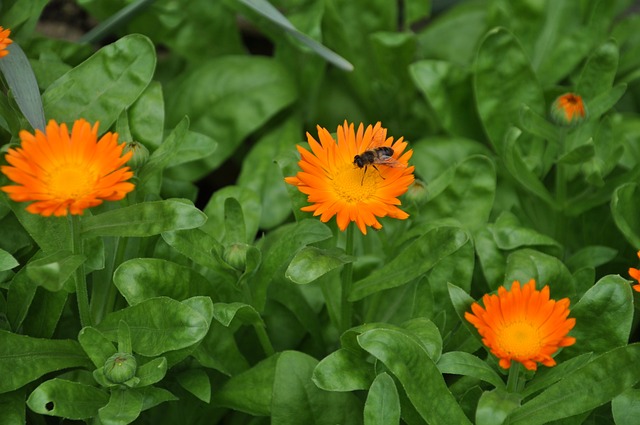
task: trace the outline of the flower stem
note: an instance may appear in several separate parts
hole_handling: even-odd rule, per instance
[[[353,276],[353,262],[348,262],[343,269],[342,280],[341,303],[341,333],[351,328],[352,320],[352,305],[348,298],[352,290]],[[345,252],[347,256],[352,256],[354,250],[355,224],[351,224],[347,227]]]
[[[556,214],[555,232],[557,240],[561,243],[565,242],[566,226],[566,220],[565,213],[567,197],[566,172],[566,164],[560,163],[556,163],[555,190],[556,204],[559,208]],[[559,153],[558,158],[564,154],[566,149],[566,133],[563,132],[559,138],[558,142],[559,146]]]
[[[91,316],[89,306],[89,302],[86,278],[84,271],[84,263],[75,269],[75,285],[77,302],[81,325],[83,327],[91,326]],[[83,256],[83,247],[81,235],[80,217],[69,213],[69,218],[71,237],[71,249],[73,254]]]
[[[267,334],[265,327],[260,324],[254,324],[253,326],[255,330],[260,343],[267,357],[272,356],[275,352],[275,351]]]
[[[511,393],[515,393],[520,391],[520,373],[522,369],[522,364],[518,362],[512,362],[512,363],[509,369],[509,373],[507,383],[507,391]]]

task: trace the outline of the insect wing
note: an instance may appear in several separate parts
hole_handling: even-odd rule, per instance
[[[374,132],[371,137],[371,141],[367,145],[363,147],[362,152],[372,150],[383,145],[386,139],[386,133],[382,127],[375,129],[374,127]]]
[[[389,156],[385,156],[378,158],[373,162],[376,164],[384,165],[393,168],[405,168],[408,166],[405,164],[400,162],[394,158]]]

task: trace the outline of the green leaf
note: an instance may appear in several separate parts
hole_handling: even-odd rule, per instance
[[[211,383],[207,374],[203,369],[188,369],[178,374],[177,377],[178,383],[186,390],[204,402],[209,404],[211,397]]]
[[[30,395],[27,401],[29,408],[35,412],[41,414],[53,416],[57,416],[68,419],[77,420],[89,419],[97,416],[99,409],[106,405],[109,401],[109,394],[103,390],[77,382],[69,381],[56,378],[45,382],[39,385]]]
[[[354,283],[353,289],[349,297],[349,301],[356,301],[376,292],[402,285],[422,275],[435,266],[439,261],[455,252],[467,242],[469,236],[459,228],[451,227],[438,227],[428,232],[408,245],[401,253],[387,264],[371,273],[368,277]]]
[[[436,366],[421,346],[413,339],[398,331],[389,329],[375,329],[364,332],[356,338],[362,348],[384,363],[389,370],[400,382],[413,405],[423,419],[430,424],[436,425],[443,424],[471,424],[451,393]]]
[[[12,391],[48,373],[65,369],[82,367],[92,368],[91,362],[85,355],[77,342],[69,340],[56,340],[32,338],[0,330],[0,376],[4,377],[0,382],[0,393]]]
[[[508,256],[504,279],[503,283],[509,285],[514,281],[518,280],[522,284],[526,284],[529,280],[534,279],[540,288],[545,285],[549,285],[551,290],[551,297],[555,299],[566,297],[573,297],[576,292],[575,282],[573,281],[573,277],[562,261],[557,258],[532,249],[523,249],[513,252]]]
[[[529,227],[525,227],[520,224],[519,220],[513,213],[507,212],[502,212],[495,221],[495,224],[488,227],[498,248],[505,251],[509,251],[528,246],[548,246],[560,249],[560,244],[552,238],[537,231]]]
[[[350,349],[340,348],[322,359],[315,368],[312,377],[313,382],[321,389],[329,391],[345,391],[364,390],[369,388],[373,383],[375,376],[375,370],[373,364],[369,363],[362,353]]]
[[[206,215],[187,201],[172,199],[168,200],[142,203],[102,213],[98,215],[88,217],[82,221],[82,232],[84,237],[101,236],[115,236],[138,237],[157,235],[163,232],[196,228],[202,225],[206,220]]]
[[[617,348],[601,355],[548,388],[509,415],[509,424],[516,425],[529,425],[542,424],[586,412],[611,400],[615,397],[636,384],[640,379],[640,345],[634,344]],[[624,364],[624,373],[620,373],[620,366]]]
[[[201,313],[186,304],[166,297],[160,297],[147,300],[136,305],[109,314],[96,328],[113,341],[117,339],[117,331],[120,320],[126,321],[131,330],[133,351],[142,355],[151,357],[160,355],[166,352],[180,349],[192,346],[202,340],[208,331],[211,318],[204,317]],[[208,304],[212,304],[209,298]]]
[[[228,376],[235,376],[242,373],[250,368],[249,363],[239,349],[234,336],[234,330],[226,327],[216,320],[212,320],[208,333],[193,353],[193,357],[197,359],[199,363],[208,368],[214,369]]]
[[[562,357],[569,358],[581,353],[592,352],[601,353],[626,344],[630,335],[634,311],[634,304],[632,290],[627,280],[617,275],[607,275],[601,279],[590,289],[584,295],[571,310],[570,317],[576,318],[576,324],[570,335],[575,337],[577,341],[574,346],[566,347],[562,353]]]
[[[352,425],[358,425],[362,423],[362,408],[357,398],[351,393],[325,392],[314,385],[311,379],[312,373],[318,362],[313,358],[305,354],[294,351],[284,351],[279,357],[276,365],[273,386],[271,413],[272,422],[283,425],[297,425],[305,423],[313,423],[319,425],[331,425],[335,424]]]
[[[108,403],[103,407],[99,409],[99,417],[102,424],[107,425],[126,425],[132,422],[139,416],[143,406],[143,399],[142,394],[135,390],[119,389],[113,389]]]
[[[617,44],[614,40],[609,40],[593,51],[587,61],[579,77],[576,87],[576,92],[587,102],[596,96],[610,90],[615,79],[618,66],[619,52]]]
[[[591,138],[585,143],[576,147],[568,152],[567,152],[559,157],[557,162],[565,164],[578,165],[586,162],[590,160],[595,156],[596,152],[595,147]]]
[[[152,298],[164,296],[180,301],[198,295],[206,295],[216,299],[216,287],[192,268],[180,265],[170,261],[154,258],[137,258],[126,261],[119,266],[114,273],[113,279],[114,283],[129,305],[134,305]],[[153,281],[153,285],[148,284]]]
[[[570,270],[574,271],[586,267],[590,267],[594,268],[606,264],[615,258],[617,253],[615,249],[605,246],[585,246],[574,253],[571,257],[567,259],[565,263]]]
[[[0,63],[0,69],[11,92],[19,108],[33,129],[45,130],[45,117],[39,89],[33,70],[27,57],[21,48],[18,43],[13,43],[5,48],[9,53]]]
[[[176,401],[179,399],[166,389],[148,386],[137,390],[143,397],[143,404],[142,411],[147,410],[152,408],[166,401]]]
[[[239,2],[252,9],[275,24],[305,45],[318,55],[339,68],[346,71],[352,71],[354,67],[351,63],[339,55],[313,39],[297,30],[290,21],[266,0],[239,0]]]
[[[164,118],[164,103],[161,84],[156,81],[152,81],[127,111],[129,120],[130,130],[134,141],[142,142],[150,151],[154,151],[159,147],[163,140]]]
[[[640,218],[637,213],[636,206],[636,200],[639,192],[637,183],[627,183],[620,186],[615,190],[611,199],[611,209],[614,221],[616,225],[623,235],[631,245],[637,249],[640,249]]]
[[[307,284],[312,282],[329,272],[353,261],[353,257],[345,255],[342,250],[329,250],[321,249],[311,246],[307,246],[298,251],[285,271],[285,277],[295,283],[300,284]]]
[[[485,391],[478,402],[475,421],[476,425],[487,425],[502,424],[509,413],[520,406],[520,398],[518,394],[505,392],[507,391],[503,389],[498,389],[491,391]]]
[[[591,120],[595,120],[599,118],[612,108],[622,97],[626,93],[627,84],[618,84],[612,88],[612,89],[600,94],[591,100],[587,106],[589,114]]]
[[[400,423],[400,403],[397,389],[393,379],[387,373],[383,372],[377,376],[368,393],[364,409],[364,425],[396,425]]]
[[[46,257],[28,263],[27,268],[27,274],[31,280],[48,290],[53,292],[62,290],[63,288],[70,292],[76,289],[72,285],[68,285],[68,287],[64,288],[65,284],[72,276],[76,269],[82,265],[85,261],[86,257],[82,255],[75,255],[68,251],[59,251]]]
[[[493,146],[498,153],[502,154],[509,129],[516,124],[521,106],[526,105],[538,114],[544,114],[544,96],[527,57],[515,36],[503,28],[497,28],[490,31],[482,40],[478,53],[475,66],[475,97],[479,114],[485,129]]]
[[[214,318],[218,321],[227,328],[236,317],[243,322],[247,324],[264,326],[264,322],[259,314],[252,306],[242,303],[236,302],[231,304],[217,303],[213,305]]]
[[[437,366],[442,374],[451,374],[467,376],[479,379],[489,383],[498,389],[506,389],[505,383],[499,374],[486,363],[476,356],[465,352],[456,351],[444,353],[437,362]]]
[[[214,193],[203,210],[208,218],[207,222],[201,229],[220,241],[227,244],[240,242],[245,243],[252,243],[257,233],[261,215],[261,204],[256,193],[249,189],[235,186],[227,186]],[[226,204],[229,199],[235,200],[241,208],[242,214],[235,213],[227,214],[231,211],[226,210]],[[242,220],[244,225],[243,232],[238,229],[233,230],[231,234],[226,234],[229,225],[227,223],[235,220]]]
[[[5,271],[10,270],[19,265],[19,262],[8,252],[3,249],[0,249],[0,271]]]
[[[25,390],[18,390],[16,391],[0,394],[0,406],[3,406],[0,410],[0,423],[13,425],[26,424],[25,405]]]
[[[128,35],[101,49],[88,59],[68,72],[47,88],[42,97],[46,116],[59,122],[73,123],[77,119],[81,117],[93,123],[99,121],[104,131],[115,122],[122,110],[126,109],[140,96],[152,79],[156,64],[155,47],[147,37],[137,34]]]
[[[136,373],[136,377],[140,379],[135,387],[139,389],[159,382],[165,377],[168,366],[167,360],[164,356],[159,358],[156,358],[138,367]]]
[[[614,420],[616,425],[634,425],[640,415],[640,389],[632,389],[627,390],[614,398],[611,404],[611,408]]]
[[[231,378],[220,389],[214,393],[212,401],[215,405],[226,407],[256,416],[268,416],[271,414],[272,396],[276,370],[276,365],[281,354],[279,353],[258,363],[250,369]]]
[[[97,369],[103,367],[107,359],[117,352],[116,348],[108,338],[95,328],[91,327],[85,327],[80,332],[78,336],[78,340],[85,352],[89,357]]]
[[[559,128],[551,123],[542,115],[534,111],[529,107],[527,105],[523,104],[520,109],[520,124],[524,130],[534,135],[555,143],[559,142],[561,135]]]

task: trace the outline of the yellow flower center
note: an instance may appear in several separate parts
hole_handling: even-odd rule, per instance
[[[97,179],[96,173],[84,167],[80,167],[74,164],[67,164],[50,172],[48,181],[49,193],[60,199],[72,199],[77,200],[90,193],[94,190]]]
[[[542,347],[541,340],[539,333],[539,328],[530,322],[522,321],[517,321],[505,325],[503,329],[497,332],[497,342],[504,351],[516,357],[520,358],[524,357],[528,358],[534,356],[539,353]]]
[[[383,180],[380,172],[371,166],[364,168],[360,168],[353,164],[346,164],[336,169],[331,179],[331,183],[334,193],[346,203],[351,203],[366,202],[374,196],[378,188],[379,182]]]

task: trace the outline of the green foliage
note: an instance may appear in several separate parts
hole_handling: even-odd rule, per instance
[[[627,277],[629,268],[639,268],[640,222],[635,200],[640,180],[640,45],[639,18],[630,0],[516,2],[504,0],[450,2],[369,0],[231,0],[219,1],[77,0],[97,25],[75,42],[50,37],[39,23],[50,5],[41,0],[2,1],[0,15],[14,42],[0,61],[0,150],[3,156],[21,143],[20,131],[43,130],[50,119],[71,126],[77,118],[100,123],[99,134],[118,132],[120,142],[137,142],[150,153],[133,166],[135,190],[119,201],[106,201],[73,218],[35,215],[0,192],[0,424],[63,423],[73,420],[99,424],[278,424],[355,425],[636,423],[640,411],[637,297]],[[390,136],[407,140],[417,183],[399,198],[408,220],[381,217],[382,230],[340,232],[333,218],[302,211],[308,196],[282,179],[299,173],[297,146],[320,125],[332,133],[343,122],[381,123]],[[482,296],[532,279],[549,287],[552,300],[569,299],[575,343],[552,354],[558,365],[533,371],[503,370],[465,315]],[[581,97],[587,114],[580,122],[566,122],[554,101],[567,92]],[[0,187],[13,184],[2,172]]]

